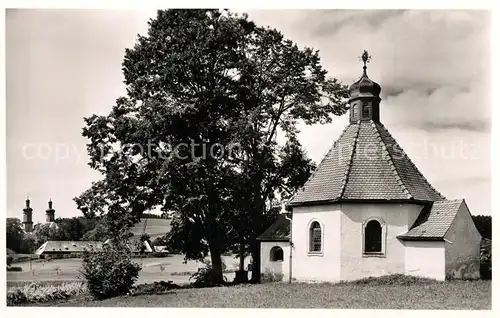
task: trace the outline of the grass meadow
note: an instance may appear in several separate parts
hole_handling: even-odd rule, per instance
[[[42,304],[34,304],[34,306],[109,307],[204,307],[227,308],[322,308],[351,309],[452,309],[487,310],[491,309],[491,281],[452,281],[448,282],[433,282],[422,284],[398,285],[388,285],[344,283],[335,284],[277,283],[272,283],[253,285],[240,285],[229,287],[172,290],[161,294],[117,297],[101,301],[95,301],[83,296],[73,298],[69,300]]]
[[[340,308],[363,309],[491,309],[492,296],[491,281],[453,281],[441,282],[404,279],[400,281],[375,279],[364,283],[354,282],[333,284],[279,283],[266,283],[255,285],[240,285],[228,287],[204,288],[186,288],[171,290],[158,294],[154,294],[118,297],[100,301],[94,301],[85,293],[73,296],[63,300],[28,304],[31,306],[148,307],[205,307],[228,308]],[[23,272],[7,272],[7,288],[23,287],[34,281],[47,286],[60,285],[78,280],[78,272],[81,265],[81,259],[63,259],[59,260],[42,260],[31,262],[32,272],[29,262],[15,264],[23,268]],[[155,281],[170,280],[179,285],[190,283],[189,278],[203,264],[196,262],[183,263],[183,256],[173,255],[165,258],[154,258],[134,259],[143,265],[137,284],[151,283]],[[236,270],[239,259],[229,256],[223,258],[229,270]],[[226,273],[227,281],[232,281],[235,273]]]
[[[137,237],[144,233],[148,233],[152,241],[153,240],[158,237],[161,237],[165,235],[165,233],[169,233],[171,229],[171,221],[172,220],[168,219],[143,218],[142,218],[140,222],[135,225],[131,230],[132,234]]]

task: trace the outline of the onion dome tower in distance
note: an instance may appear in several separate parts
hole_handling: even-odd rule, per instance
[[[53,203],[50,198],[48,204],[48,206],[49,207],[46,211],[46,222],[54,222],[55,220],[55,210],[53,208]]]
[[[26,202],[26,206],[23,210],[23,219],[24,231],[28,233],[32,232],[33,230],[33,222],[32,220],[33,210],[30,206],[30,201],[29,197],[27,197]]]

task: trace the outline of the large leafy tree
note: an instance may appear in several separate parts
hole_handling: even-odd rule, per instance
[[[112,236],[119,235],[135,223],[143,212],[158,205],[163,206],[163,211],[175,210],[180,212],[179,223],[173,222],[173,227],[192,234],[181,246],[187,258],[202,258],[210,251],[213,266],[222,281],[222,266],[220,256],[226,245],[225,234],[230,226],[229,210],[227,204],[229,191],[227,183],[233,170],[226,161],[217,159],[231,143],[231,136],[221,119],[233,117],[227,113],[236,112],[235,80],[230,73],[240,61],[239,43],[245,34],[248,22],[244,19],[223,18],[218,10],[170,10],[158,12],[158,17],[150,22],[148,36],[140,36],[135,47],[126,51],[123,67],[128,96],[118,99],[109,116],[89,116],[83,134],[91,140],[88,149],[91,158],[90,166],[102,173],[105,177],[76,199],[78,206],[86,215],[105,214]],[[213,156],[205,155],[210,150]]]
[[[266,190],[255,186],[252,174],[248,173],[254,163],[249,160],[241,160],[244,168],[235,180],[233,187],[234,209],[236,213],[233,219],[238,238],[232,247],[232,251],[239,254],[240,262],[240,270],[244,270],[244,257],[251,253],[254,259],[254,265],[259,265],[258,253],[258,246],[255,239],[268,227],[275,221],[282,208],[282,203],[307,181],[315,167],[314,162],[308,158],[296,139],[292,138],[283,146],[274,145],[268,148],[273,158],[264,163],[267,169],[265,177],[270,185]],[[260,197],[264,197],[264,207],[256,211],[251,210]],[[253,266],[254,270],[252,277],[259,277],[257,266]]]
[[[158,10],[157,18],[150,20],[148,34],[139,37],[134,47],[126,50],[123,66],[127,95],[118,99],[110,114],[103,116],[94,115],[88,118],[83,133],[89,140],[90,166],[105,176],[75,200],[85,215],[105,214],[110,231],[119,236],[137,221],[143,212],[160,205],[164,211],[177,211],[169,238],[171,244],[191,259],[203,258],[209,253],[216,278],[222,281],[221,253],[238,245],[241,252],[249,247],[255,258],[258,254],[255,239],[272,220],[272,203],[289,195],[307,179],[313,167],[301,149],[297,139],[297,122],[304,121],[308,124],[330,122],[332,116],[345,112],[344,87],[334,79],[328,78],[321,65],[318,53],[308,48],[300,49],[276,30],[257,26],[246,17],[219,10]],[[278,131],[285,137],[284,145],[280,146],[276,138]]]
[[[46,242],[52,240],[60,240],[64,239],[64,233],[58,228],[49,226],[48,224],[42,224],[38,224],[38,226],[37,227],[29,237],[34,240],[34,246],[37,248],[44,244]]]
[[[244,61],[239,65],[237,73],[241,75],[239,82],[240,116],[234,121],[235,133],[242,147],[238,157],[238,163],[241,170],[238,190],[241,203],[246,208],[245,217],[248,221],[240,223],[247,226],[242,233],[248,235],[249,248],[256,265],[260,263],[260,251],[256,239],[266,228],[274,202],[286,200],[309,178],[314,166],[302,149],[298,139],[298,124],[303,121],[307,124],[330,123],[334,115],[343,115],[347,108],[347,88],[334,78],[327,77],[327,72],[320,64],[319,52],[306,47],[302,49],[274,29],[256,27],[243,48],[245,55]],[[260,267],[254,265],[252,278],[257,281],[260,277]],[[278,142],[277,135],[281,136],[282,144]]]
[[[57,240],[68,241],[80,241],[85,233],[85,229],[82,223],[78,217],[74,217],[72,218],[59,218],[55,220],[59,228],[57,232],[56,237],[51,239]]]

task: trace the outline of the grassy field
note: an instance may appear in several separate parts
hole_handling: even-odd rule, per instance
[[[158,237],[162,237],[171,230],[171,219],[160,219],[148,218],[144,218],[132,228],[131,231],[135,236],[139,236],[144,233],[148,233],[152,240]]]
[[[74,306],[107,307],[207,307],[230,308],[339,308],[362,309],[481,309],[486,310],[491,309],[491,281],[453,281],[451,282],[436,282],[424,284],[384,286],[368,284],[364,285],[348,283],[338,284],[313,284],[295,283],[290,285],[285,283],[274,283],[255,285],[242,285],[231,287],[174,290],[163,294],[118,297],[102,301],[94,301],[84,297],[75,298],[68,301],[45,304],[38,304],[42,306]]]
[[[491,309],[491,281],[460,281],[393,284],[379,280],[365,284],[353,283],[329,284],[275,283],[256,285],[242,285],[230,287],[173,290],[163,294],[119,297],[102,301],[93,301],[87,297],[78,297],[62,302],[36,304],[39,306],[92,306],[171,307],[274,308],[360,308],[417,309]],[[81,265],[81,259],[61,259],[63,260],[37,261],[32,263],[33,271],[29,271],[30,263],[15,264],[23,267],[23,272],[7,272],[7,287],[19,286],[35,280],[51,285],[78,279],[78,271]],[[179,285],[189,283],[189,278],[202,264],[198,262],[183,263],[183,256],[174,255],[164,258],[155,258],[135,259],[139,263],[144,263],[139,276],[138,284],[164,280],[170,280]],[[236,270],[239,259],[228,256],[223,258],[228,270]],[[228,281],[232,281],[234,273],[226,274]]]
[[[32,262],[30,272],[30,262],[19,263],[15,265],[22,267],[23,272],[7,272],[7,282],[24,281],[66,281],[77,280],[79,275],[79,270],[81,266],[81,259],[69,259],[39,260]],[[134,259],[137,263],[142,264],[142,269],[139,276],[138,283],[145,283],[163,280],[171,280],[177,284],[184,284],[189,282],[189,278],[199,267],[204,265],[199,262],[190,261],[185,264],[183,262],[184,258],[180,255],[173,255],[163,258],[154,258]],[[224,256],[223,260],[230,271],[236,270],[238,266],[238,259],[231,256]],[[227,280],[232,280],[234,277],[234,273],[226,273]],[[250,260],[247,258],[246,266]]]

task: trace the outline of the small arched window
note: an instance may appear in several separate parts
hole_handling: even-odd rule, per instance
[[[322,232],[319,222],[315,221],[311,223],[309,230],[309,252],[316,253],[318,253],[322,251]]]
[[[370,112],[369,105],[367,104],[363,104],[362,107],[362,115],[363,119],[365,119],[369,118]]]
[[[359,115],[360,109],[359,111],[360,106],[359,103],[354,103],[353,108],[354,106],[353,112],[353,116],[355,121],[359,120]]]
[[[273,262],[279,261],[283,261],[284,257],[283,250],[282,248],[278,246],[274,246],[270,251],[270,261]]]
[[[383,244],[382,240],[383,236],[383,228],[380,222],[376,220],[371,220],[366,223],[364,230],[364,254],[379,254],[383,252]]]

